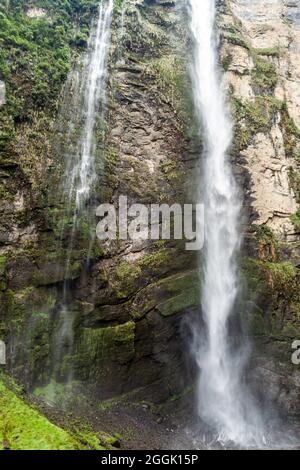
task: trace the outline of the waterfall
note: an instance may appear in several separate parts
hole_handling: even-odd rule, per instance
[[[218,440],[224,442],[234,442],[237,446],[260,445],[263,441],[262,423],[251,395],[244,383],[245,353],[242,348],[235,345],[234,333],[231,326],[238,294],[238,272],[236,258],[240,245],[239,221],[241,210],[238,192],[228,157],[228,150],[233,139],[231,120],[222,86],[222,77],[218,68],[217,40],[215,36],[216,0],[189,0],[190,24],[194,45],[192,76],[195,107],[201,123],[201,130],[204,136],[203,193],[205,208],[205,239],[204,270],[202,290],[202,309],[206,330],[205,340],[198,343],[195,353],[200,372],[198,387],[198,407],[200,417],[217,432]]]
[[[84,57],[80,70],[75,69],[70,77],[67,95],[65,116],[68,120],[66,134],[61,137],[64,143],[66,164],[66,171],[63,185],[67,200],[66,207],[67,220],[71,219],[72,223],[71,233],[68,237],[68,246],[66,258],[62,300],[57,313],[59,322],[53,342],[53,358],[54,380],[57,373],[70,381],[72,377],[72,369],[70,365],[67,374],[60,369],[65,369],[64,358],[73,353],[74,333],[74,313],[69,307],[68,302],[70,298],[69,284],[72,256],[77,235],[82,220],[89,223],[91,189],[97,178],[95,166],[95,154],[97,149],[96,124],[103,119],[105,99],[105,85],[107,73],[107,60],[110,41],[110,31],[113,8],[113,0],[100,0],[97,21],[93,24],[88,45],[88,50]],[[90,236],[87,249],[87,262],[94,240],[94,236]],[[61,244],[64,237],[65,229],[63,224],[61,236]]]
[[[82,209],[89,196],[91,187],[96,177],[94,166],[94,156],[96,143],[94,133],[96,115],[100,101],[105,98],[104,89],[107,65],[106,61],[110,34],[110,27],[113,5],[113,0],[106,1],[102,0],[99,7],[99,12],[96,30],[91,33],[89,45],[90,52],[86,57],[84,66],[86,73],[84,80],[84,86],[85,92],[82,112],[84,117],[84,124],[81,138],[78,143],[78,151],[75,157],[75,162],[70,163],[74,165],[71,171],[71,182],[69,196],[71,201],[75,192],[77,211]]]

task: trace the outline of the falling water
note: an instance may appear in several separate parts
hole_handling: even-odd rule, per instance
[[[101,0],[99,7],[98,17],[92,29],[88,46],[88,51],[84,58],[81,70],[75,70],[70,79],[70,89],[68,93],[72,96],[68,111],[69,115],[68,130],[63,139],[67,146],[66,157],[66,172],[64,186],[64,190],[67,196],[67,206],[66,211],[68,215],[72,214],[72,227],[68,247],[66,259],[62,302],[59,309],[59,323],[57,332],[54,339],[54,370],[60,373],[64,356],[72,353],[74,338],[74,314],[68,307],[69,291],[69,282],[72,256],[76,239],[76,234],[82,220],[88,219],[89,207],[89,200],[92,186],[96,180],[95,155],[97,149],[96,124],[102,116],[105,102],[105,86],[107,67],[107,60],[110,38],[110,30],[113,8],[113,0]],[[89,243],[88,254],[93,242],[93,236]],[[70,368],[67,378],[72,379],[72,372]],[[65,227],[63,225],[61,239],[64,238]]]
[[[90,53],[86,55],[85,67],[86,73],[84,86],[85,91],[83,107],[84,121],[84,125],[82,135],[78,145],[78,151],[75,157],[75,162],[71,171],[71,182],[69,196],[71,201],[73,198],[73,193],[75,193],[76,199],[77,212],[81,210],[89,197],[91,187],[96,177],[94,165],[94,158],[96,143],[94,132],[96,119],[96,115],[100,101],[104,99],[104,86],[107,66],[106,62],[110,33],[110,27],[113,5],[113,0],[106,1],[102,0],[99,7],[99,13],[96,30],[92,32],[89,45]]]
[[[195,107],[201,121],[204,137],[204,200],[206,213],[204,277],[202,289],[202,308],[207,334],[203,345],[197,348],[196,357],[201,371],[198,392],[199,413],[202,419],[216,431],[218,440],[224,442],[232,442],[241,446],[260,445],[263,441],[262,423],[251,396],[243,382],[244,362],[245,353],[233,345],[233,335],[229,324],[233,315],[238,294],[238,277],[236,257],[240,244],[239,224],[240,206],[237,188],[228,158],[228,152],[232,139],[232,126],[222,87],[222,78],[218,69],[217,43],[214,30],[216,11],[216,0],[189,0],[191,30],[194,41],[194,57],[192,75]]]

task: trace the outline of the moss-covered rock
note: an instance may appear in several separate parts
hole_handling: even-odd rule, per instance
[[[278,80],[278,77],[276,69],[274,65],[268,61],[263,59],[260,57],[256,57],[254,70],[253,68],[252,73],[253,86],[257,87],[263,91],[269,91],[274,90]]]
[[[253,259],[247,261],[244,267],[250,292],[251,303],[243,307],[247,315],[250,322],[250,327],[256,335],[279,339],[286,342],[289,349],[292,341],[300,335],[300,323],[299,310],[300,306],[299,279],[300,274],[299,269],[289,262],[273,262]]]
[[[111,327],[101,328],[83,328],[78,333],[78,337],[75,348],[74,365],[78,375],[80,378],[84,377],[94,383],[104,378],[109,374],[113,373],[114,363],[116,368],[115,372],[117,375],[117,365],[125,365],[133,359],[135,351],[134,345],[135,337],[135,323],[131,321],[124,324]]]
[[[299,234],[300,230],[300,209],[295,213],[297,214],[292,214],[290,218],[295,228],[295,229]]]
[[[7,285],[6,269],[7,257],[3,256],[0,256],[0,291],[2,291],[6,289]]]
[[[137,288],[137,283],[141,274],[141,270],[140,266],[134,263],[130,263],[123,260],[116,268],[116,276],[118,281],[117,288],[117,294],[119,298],[127,298],[134,293]]]
[[[24,381],[28,384],[37,381],[42,380],[48,377],[51,329],[51,313],[56,303],[57,295],[57,291],[52,288],[39,288],[29,287],[16,291],[8,290],[5,295],[5,336],[13,352],[8,358],[8,363],[18,376],[22,376]],[[24,372],[22,364],[26,363],[26,368]]]
[[[268,133],[273,125],[274,120],[280,111],[283,110],[284,103],[273,97],[265,96],[256,96],[254,100],[250,101],[243,101],[240,99],[233,96],[232,101],[236,124],[234,145],[232,150],[235,152],[239,151],[249,146],[253,137],[260,132]]]
[[[140,319],[152,310],[157,309],[163,317],[166,317],[187,311],[193,307],[200,306],[201,300],[200,294],[201,282],[199,271],[189,271],[171,276],[149,285],[148,287],[140,292],[134,300],[131,313],[134,319]]]
[[[36,410],[26,403],[13,392],[6,387],[0,377],[0,450],[76,450],[88,448],[78,440],[62,429],[51,423]]]

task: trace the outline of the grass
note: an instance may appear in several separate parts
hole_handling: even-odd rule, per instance
[[[101,431],[95,431],[88,422],[81,418],[74,419],[70,414],[64,415],[60,422],[63,428],[52,423],[45,417],[32,405],[25,401],[21,394],[21,389],[14,381],[5,374],[0,372],[0,450],[105,450],[114,449],[119,446],[120,435],[110,435]],[[53,394],[49,397],[49,387],[53,393],[54,387],[62,394],[64,389],[63,385],[55,384],[52,383],[44,389],[39,389],[40,393],[35,394],[49,398],[53,398]]]
[[[67,432],[53,424],[44,417],[37,411],[27,404],[12,391],[5,386],[0,377],[0,450],[8,449],[13,450],[75,450],[84,449],[84,446]]]

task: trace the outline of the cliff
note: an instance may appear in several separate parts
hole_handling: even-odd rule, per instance
[[[21,0],[0,9],[0,36],[2,48],[0,59],[0,212],[0,335],[8,345],[8,369],[31,390],[64,381],[72,368],[74,384],[87,383],[91,394],[103,399],[130,393],[134,397],[160,402],[181,391],[192,382],[193,365],[189,359],[190,325],[198,316],[200,301],[200,282],[195,253],[187,253],[182,242],[115,242],[95,245],[87,271],[85,262],[89,248],[89,233],[96,230],[97,219],[94,214],[92,227],[81,221],[68,272],[69,297],[68,307],[74,318],[74,347],[61,364],[54,364],[59,307],[62,303],[65,260],[72,231],[72,220],[66,212],[62,184],[65,172],[66,130],[72,114],[72,70],[80,70],[87,45],[89,27],[96,10],[96,1],[74,2],[66,8],[64,0],[52,2],[31,1],[25,9]],[[246,287],[240,307],[254,338],[252,373],[266,384],[263,388],[291,412],[299,412],[299,368],[291,364],[291,343],[300,337],[299,250],[300,114],[299,77],[300,1],[220,1],[220,59],[235,121],[235,135],[231,156],[244,204],[245,245],[241,263]],[[136,0],[126,2],[116,1],[112,29],[105,118],[97,127],[97,184],[94,189],[91,205],[94,209],[101,201],[117,203],[119,195],[128,195],[129,201],[147,204],[192,201],[197,191],[195,175],[200,171],[201,136],[197,134],[191,103],[188,54],[190,42],[184,2]]]
[[[243,0],[227,2],[223,5],[221,18],[222,38],[222,64],[226,71],[225,80],[229,91],[236,123],[234,147],[232,151],[233,160],[245,199],[246,227],[246,245],[250,258],[244,262],[248,285],[252,291],[247,309],[254,334],[259,342],[253,347],[253,354],[256,358],[256,371],[265,391],[271,392],[271,397],[288,406],[291,412],[299,410],[299,370],[291,361],[292,342],[299,336],[299,227],[298,223],[299,197],[299,74],[298,70],[299,38],[299,2],[270,1],[266,2],[250,2]]]

